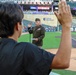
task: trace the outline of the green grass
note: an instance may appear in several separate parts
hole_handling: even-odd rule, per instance
[[[53,48],[51,49],[55,48],[58,48],[60,43],[60,38],[56,38],[56,36],[60,36],[62,34],[59,32],[46,32],[45,37],[43,43],[44,41],[43,46],[44,49],[48,49]],[[26,35],[22,35],[19,39],[18,41],[21,42],[30,42],[30,34],[24,34]],[[72,37],[73,35],[75,39],[76,37],[76,32],[72,32]],[[32,36],[31,35],[31,37],[32,37]]]
[[[76,32],[72,32],[72,35],[76,35]]]
[[[72,71],[66,70],[52,70],[52,71],[61,75],[76,75],[76,71]]]
[[[22,35],[18,40],[18,42],[30,42],[29,39],[30,35],[28,34],[24,34],[26,35]]]
[[[43,48],[49,49],[50,48],[58,48],[60,43],[60,38],[56,38],[56,36],[60,36],[60,33],[58,32],[47,32],[45,36],[44,41]]]
[[[58,32],[46,32],[43,45],[43,48],[47,49],[52,48],[58,48],[59,47],[60,39],[61,38],[55,38],[55,36],[60,36],[60,33]],[[27,35],[22,35],[19,39],[18,41],[21,42],[30,42],[30,34],[25,34]]]

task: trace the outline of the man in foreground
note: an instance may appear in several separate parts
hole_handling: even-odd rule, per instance
[[[33,34],[32,43],[36,45],[41,48],[43,45],[43,40],[45,36],[45,29],[41,24],[41,22],[39,18],[36,18],[35,21],[36,26],[34,27],[32,27],[30,23],[28,26],[28,30],[30,34]]]
[[[71,34],[70,29],[72,20],[72,16],[71,14],[70,7],[65,3],[67,2],[61,1],[59,4],[59,8],[58,12],[55,12],[55,14],[57,17],[62,26],[62,34],[60,46],[56,54],[57,55],[55,55],[51,53],[46,52],[45,50],[41,49],[34,45],[29,43],[23,43],[25,42],[18,43],[17,41],[21,34],[22,28],[21,22],[22,22],[23,17],[23,13],[20,6],[16,4],[7,3],[3,3],[1,4],[0,2],[0,38],[1,36],[0,41],[0,75],[48,75],[51,69],[64,69],[69,67],[71,52]]]

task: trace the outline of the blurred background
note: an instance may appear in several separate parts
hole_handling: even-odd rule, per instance
[[[43,48],[47,49],[52,48],[57,48],[59,47],[61,35],[62,27],[58,21],[54,13],[54,11],[57,11],[58,10],[58,6],[59,0],[0,0],[0,2],[5,2],[18,3],[21,7],[24,13],[24,17],[22,23],[23,26],[22,35],[19,39],[19,42],[32,42],[30,41],[32,36],[32,34],[30,38],[30,34],[28,34],[28,24],[30,24],[31,22],[33,28],[34,25],[35,27],[35,18],[40,18],[42,25],[42,27],[43,25],[46,31],[46,35],[44,39],[44,43]],[[66,0],[67,4],[70,5],[71,9],[71,12],[73,16],[73,19],[71,27],[72,35],[72,44],[73,48],[76,48],[76,0]],[[52,44],[49,43],[52,42]]]
[[[24,13],[24,18],[22,22],[23,28],[21,37],[18,39],[18,42],[29,42],[31,43],[32,34],[31,36],[28,32],[28,24],[30,24],[31,22],[33,28],[34,25],[35,27],[35,18],[40,18],[42,24],[45,28],[46,31],[44,41],[43,48],[51,52],[55,53],[57,50],[57,49],[59,46],[61,38],[61,35],[62,27],[58,21],[54,13],[54,11],[57,11],[58,10],[58,6],[59,0],[0,0],[0,2],[4,2],[19,3],[17,4],[21,5],[21,7]],[[67,2],[67,4],[69,4],[71,8],[71,12],[73,16],[72,24],[71,26],[71,30],[72,34],[71,32],[72,38],[72,48],[73,46],[72,52],[71,63],[71,67],[67,70],[60,70],[56,71],[58,70],[54,70],[52,71],[57,73],[54,75],[76,75],[76,65],[75,67],[76,61],[76,0],[66,0]]]

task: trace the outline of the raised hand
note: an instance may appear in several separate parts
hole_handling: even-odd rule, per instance
[[[58,20],[62,26],[63,27],[69,27],[70,29],[72,21],[72,16],[71,12],[70,7],[71,6],[67,5],[66,1],[61,1],[59,4],[59,8],[58,12],[55,12],[55,14]]]

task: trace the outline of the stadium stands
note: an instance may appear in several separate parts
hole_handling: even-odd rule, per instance
[[[27,20],[23,20],[23,24],[24,28],[23,26],[23,32],[27,32],[28,30],[28,24],[31,22],[32,23],[32,27],[35,26],[35,22],[29,21]],[[48,32],[56,32],[57,31],[57,27],[53,26],[49,26],[44,24],[41,25],[44,26],[44,27],[47,33]]]
[[[51,15],[55,13],[54,12],[46,11],[38,11],[40,12],[36,11],[30,11],[32,10],[28,11],[24,11],[24,14],[32,14],[36,12],[38,14],[47,14],[47,13]],[[57,31],[57,27],[53,26],[49,26],[44,24],[41,24],[46,28],[44,29],[48,32],[52,32]],[[5,0],[0,0],[0,2],[12,2],[22,4],[23,2],[24,1],[26,4],[26,0]],[[28,24],[32,21],[24,20],[23,20],[23,32],[27,32],[28,30],[27,28]],[[72,10],[73,7],[75,10],[75,14],[76,12],[76,2],[70,2],[72,1],[69,2],[68,0],[67,4],[69,4]],[[72,31],[76,31],[76,19],[73,19],[71,30]],[[63,30],[62,29],[60,25],[59,27],[59,31]],[[32,22],[32,26],[35,26],[35,22]],[[76,14],[73,15],[76,16]],[[29,1],[31,0],[27,0]]]
[[[71,8],[75,8],[76,6],[76,2],[67,2],[67,4],[69,4]]]

